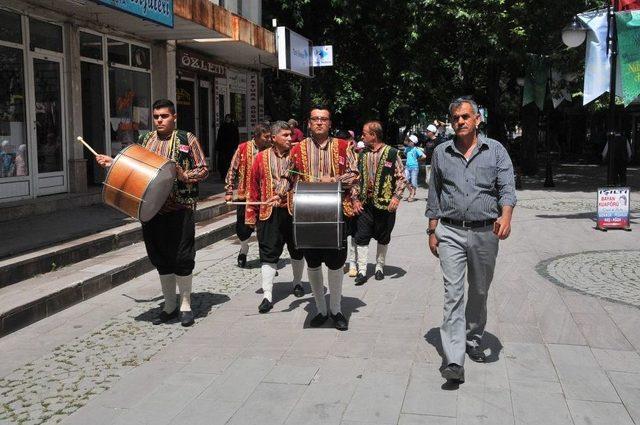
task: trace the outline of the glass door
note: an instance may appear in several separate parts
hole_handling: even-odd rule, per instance
[[[210,105],[210,83],[207,81],[200,81],[198,92],[198,107],[199,111],[198,130],[197,136],[204,152],[206,157],[210,158],[211,154],[210,149],[210,136],[211,132],[210,130],[211,126],[210,113],[211,110]]]
[[[63,111],[62,72],[62,59],[33,56],[32,61],[32,79],[33,95],[31,109],[34,122],[32,138],[36,139],[37,181],[37,195],[43,195],[64,192],[67,186],[65,175],[65,168],[64,130],[61,119]]]
[[[196,135],[196,111],[195,80],[189,79],[181,79],[176,81],[177,115],[177,127],[181,130],[188,131]]]
[[[106,140],[105,129],[105,107],[104,84],[104,74],[103,65],[83,61],[81,64],[81,76],[83,136],[85,141],[99,153],[105,153]],[[84,149],[84,157],[87,161],[87,177],[89,185],[100,185],[104,179],[104,170],[98,166],[94,159],[93,155],[88,149]]]

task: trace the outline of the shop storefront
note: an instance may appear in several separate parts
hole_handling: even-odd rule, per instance
[[[214,150],[215,133],[214,128],[215,114],[214,88],[218,79],[226,78],[226,68],[222,65],[205,56],[189,50],[179,49],[176,56],[177,67],[176,96],[179,128],[192,132],[197,136],[211,165],[211,160]]]
[[[64,42],[63,26],[34,17],[21,15],[12,11],[0,9],[0,85],[0,201],[18,199],[33,196],[67,191],[65,135],[66,131],[62,118],[66,116]]]

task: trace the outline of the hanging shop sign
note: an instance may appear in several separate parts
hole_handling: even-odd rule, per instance
[[[329,45],[324,46],[313,46],[313,66],[318,67],[333,66],[333,46]]]
[[[252,130],[258,122],[258,78],[257,74],[252,72],[248,74],[247,90],[247,94],[248,100],[247,102],[249,126]]]
[[[310,40],[285,27],[277,27],[276,32],[276,40],[278,55],[279,70],[287,71],[305,77],[311,77],[313,68],[312,59],[312,44]]]
[[[95,0],[97,3],[117,9],[153,22],[172,28],[174,27],[174,17],[173,0]]]
[[[597,229],[601,230],[614,229],[621,229],[630,230],[630,189],[627,187],[618,187],[616,188],[599,188],[597,196]]]
[[[189,51],[179,50],[177,54],[177,63],[179,67],[202,73],[210,74],[215,77],[222,78],[226,78],[226,68],[222,65],[212,61],[204,56]]]

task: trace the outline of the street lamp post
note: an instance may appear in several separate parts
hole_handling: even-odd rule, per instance
[[[615,182],[615,159],[616,139],[617,135],[615,129],[615,101],[617,68],[618,45],[615,12],[619,7],[619,0],[613,0],[613,7],[611,2],[607,1],[608,22],[607,39],[607,46],[609,50],[610,66],[610,77],[607,131],[607,149],[608,155],[607,184],[612,187]],[[562,38],[564,44],[571,48],[581,45],[584,41],[586,37],[586,32],[584,28],[575,16],[573,20],[569,25],[563,29]]]

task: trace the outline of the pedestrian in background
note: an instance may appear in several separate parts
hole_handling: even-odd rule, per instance
[[[237,124],[235,123],[230,114],[225,114],[224,121],[219,128],[216,140],[215,149],[218,154],[218,171],[219,169],[221,179],[225,179],[231,163],[234,154],[240,142],[239,132]]]
[[[405,142],[405,151],[404,151],[406,159],[405,172],[405,178],[409,185],[409,195],[406,201],[411,202],[415,201],[415,196],[418,183],[419,166],[419,161],[426,158],[424,151],[417,146],[418,142],[418,138],[414,135],[410,135]]]
[[[291,145],[292,147],[296,145],[302,141],[305,137],[303,132],[300,130],[298,121],[293,118],[292,118],[288,120],[288,124],[292,130],[291,139]]]
[[[426,215],[429,220],[428,231],[428,245],[434,256],[439,257],[444,281],[444,314],[440,331],[446,366],[442,371],[443,378],[460,383],[464,382],[464,370],[465,350],[473,361],[484,362],[486,358],[481,345],[487,318],[487,295],[493,277],[499,242],[510,235],[512,214],[516,201],[513,167],[507,151],[502,144],[477,133],[481,119],[476,102],[469,99],[461,98],[453,101],[449,108],[450,115],[455,135],[454,139],[436,147],[433,157]],[[468,301],[464,303],[466,269],[468,272]]]

